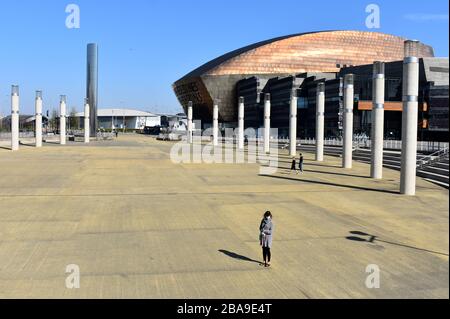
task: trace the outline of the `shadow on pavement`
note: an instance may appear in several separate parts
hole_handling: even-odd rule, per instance
[[[286,177],[281,176],[269,175],[260,174],[259,176],[272,178],[279,179],[291,180],[293,181],[309,183],[315,184],[332,186],[346,188],[354,189],[359,190],[372,191],[385,193],[394,194],[398,195],[400,193],[397,191],[386,190],[380,189],[376,189],[364,187],[359,186],[351,185],[338,184],[329,182],[317,181],[302,179]]]
[[[221,249],[217,251],[219,251],[227,256],[232,258],[241,260],[250,262],[254,262],[260,264],[261,264],[261,262],[256,260],[254,260],[245,256],[237,254],[237,253],[232,252],[225,250]]]
[[[376,236],[368,234],[363,232],[357,231],[350,231],[350,234],[354,235],[370,237],[367,239],[355,236],[350,236],[346,237],[346,239],[354,241],[373,243],[378,242],[385,243],[397,246],[413,249],[440,255],[447,256],[448,258],[449,254],[448,253],[444,253],[430,250],[422,248],[412,246],[400,243],[392,242],[384,240],[381,239]]]

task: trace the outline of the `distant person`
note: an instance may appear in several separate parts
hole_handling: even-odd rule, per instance
[[[118,134],[119,134],[118,130],[114,130],[114,132],[116,139],[118,138]]]
[[[270,211],[266,211],[260,225],[260,245],[262,246],[263,258],[265,267],[270,267],[271,257],[271,250],[274,226],[272,220],[272,215]]]
[[[294,171],[298,174],[296,167],[296,159],[294,155],[292,158],[291,168],[291,172]]]
[[[303,173],[304,159],[303,155],[304,154],[300,153],[299,164],[299,171]]]

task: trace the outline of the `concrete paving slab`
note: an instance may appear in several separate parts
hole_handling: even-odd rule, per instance
[[[299,175],[289,172],[290,158],[281,150],[278,172],[273,175],[259,175],[259,164],[175,164],[170,159],[171,142],[162,142],[143,135],[120,135],[117,141],[94,141],[88,145],[70,142],[65,146],[46,143],[42,149],[24,147],[16,153],[0,148],[0,297],[5,298],[449,298],[449,198],[448,190],[417,178],[417,197],[399,195],[399,172],[384,168],[384,180],[378,181],[368,178],[370,166],[355,161],[353,170],[342,170],[339,158],[326,157],[324,163],[313,162],[313,154],[305,153],[305,172]],[[267,269],[259,265],[261,255],[258,239],[258,228],[261,217],[265,210],[273,211],[275,226],[272,267]],[[80,266],[81,289],[68,289],[65,285],[67,264],[76,264]],[[368,289],[365,284],[368,264],[377,264],[381,272],[380,289]]]

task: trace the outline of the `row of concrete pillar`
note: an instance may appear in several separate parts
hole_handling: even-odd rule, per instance
[[[415,191],[417,144],[417,124],[419,77],[419,58],[410,55],[418,44],[417,41],[405,41],[405,55],[403,73],[403,102],[402,125],[402,157],[400,189],[401,194],[414,195]],[[375,179],[382,179],[383,165],[384,117],[385,75],[384,62],[376,61],[373,67],[372,123],[371,142],[371,165],[370,176]],[[348,73],[344,78],[344,85],[343,104],[344,108],[342,163],[342,167],[346,169],[352,169],[353,137],[354,76]],[[316,161],[323,161],[324,156],[324,126],[325,104],[325,83],[318,83],[316,99],[316,148],[315,157]],[[291,156],[295,156],[297,151],[297,101],[296,92],[292,92],[290,105],[289,134],[290,143],[289,152]],[[270,149],[270,126],[271,104],[270,94],[265,94],[264,101],[264,152],[268,153]],[[238,149],[244,149],[244,98],[239,96],[238,123]],[[218,128],[219,101],[215,99],[213,109],[213,145],[218,146]],[[188,111],[188,141],[192,144],[192,102],[189,102]]]
[[[19,150],[19,119],[20,103],[19,86],[13,84],[12,88],[11,99],[11,148],[13,152]],[[43,104],[42,91],[36,91],[35,104],[35,147],[38,148],[42,147],[42,120]],[[60,95],[60,145],[66,145],[66,119],[67,115],[66,106],[66,95]],[[89,144],[90,138],[90,107],[87,99],[85,99],[84,112],[84,142]]]

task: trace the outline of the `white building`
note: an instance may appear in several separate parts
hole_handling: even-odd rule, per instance
[[[145,127],[153,127],[161,125],[161,116],[148,112],[136,110],[128,109],[122,109],[109,108],[105,109],[98,109],[98,127],[101,129],[122,129],[141,130]],[[83,118],[85,113],[81,112],[76,114],[76,116],[82,118]],[[84,123],[81,120],[80,123]]]

